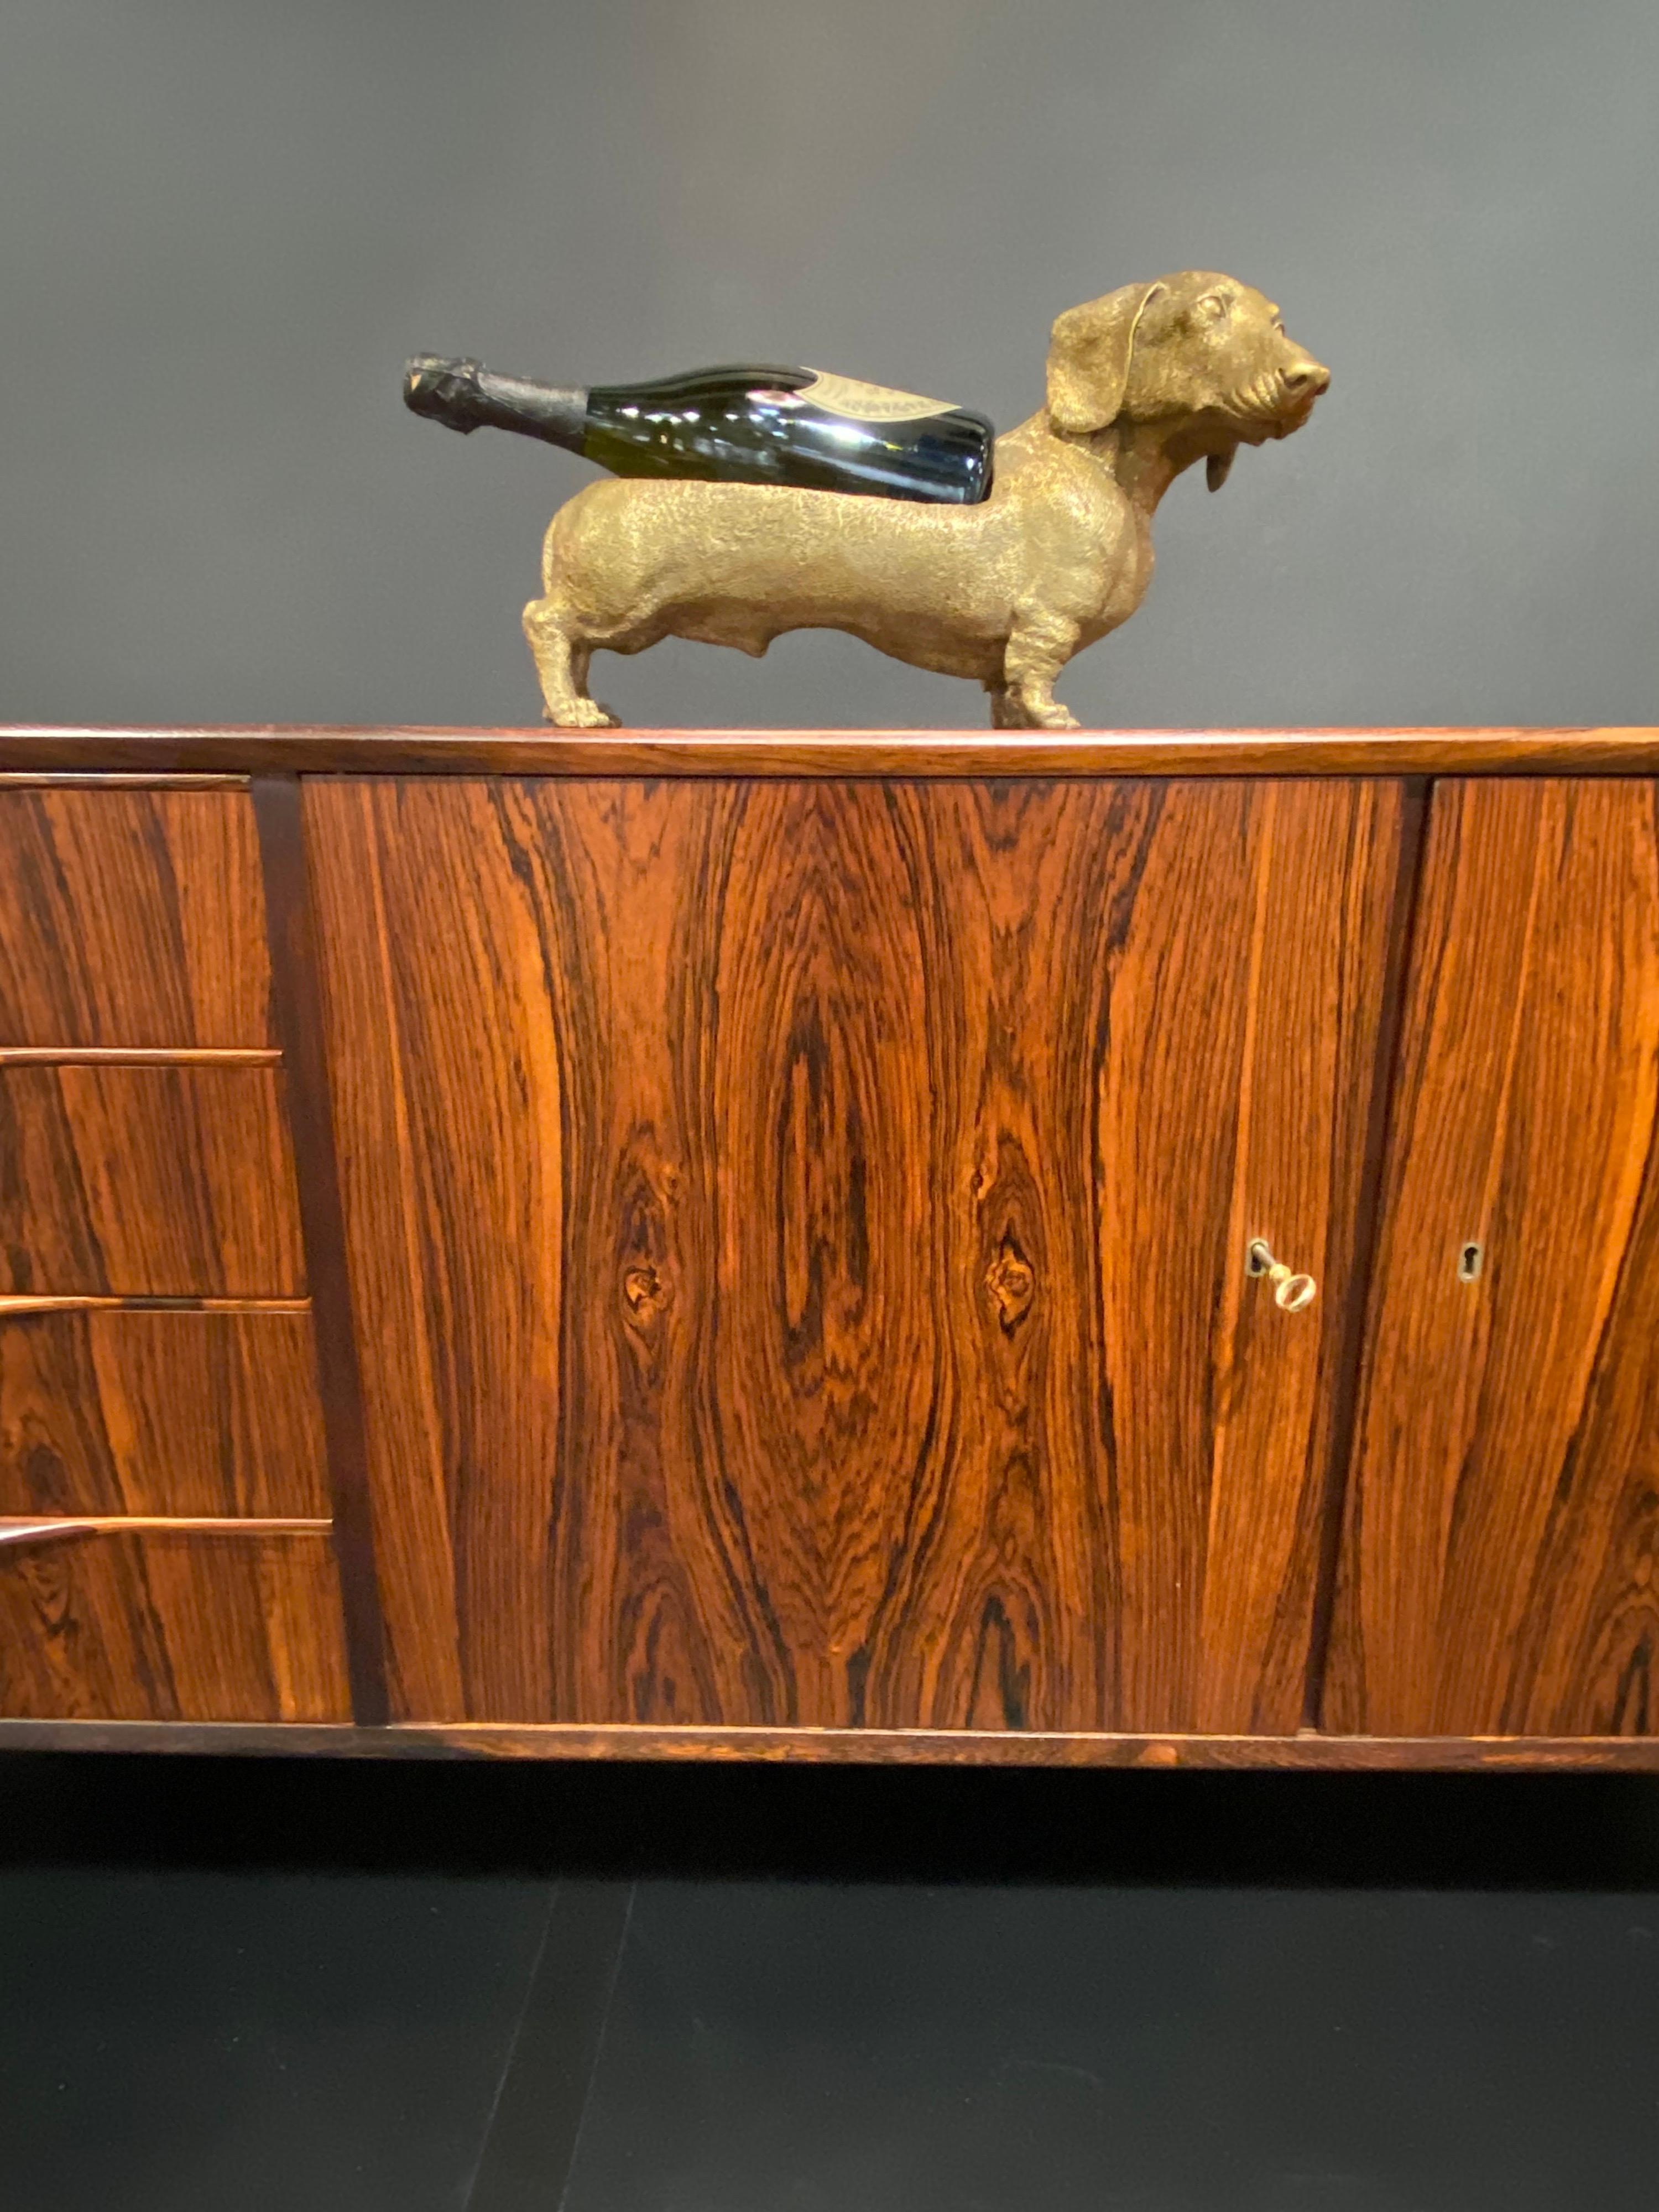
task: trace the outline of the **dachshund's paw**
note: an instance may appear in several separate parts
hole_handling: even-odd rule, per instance
[[[1022,730],[1042,729],[1066,731],[1077,730],[1082,726],[1065,706],[1052,697],[1033,699],[1012,688],[987,686],[990,698],[992,727],[998,730]]]
[[[562,702],[556,710],[550,708],[546,710],[545,720],[555,727],[572,729],[611,728],[620,726],[619,718],[598,702],[582,697]]]
[[[1063,732],[1075,731],[1082,726],[1076,717],[1062,703],[1051,700],[1045,702],[1019,702],[1002,726]]]

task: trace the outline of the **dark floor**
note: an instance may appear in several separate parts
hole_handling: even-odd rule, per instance
[[[0,1760],[0,2205],[14,2212],[1653,2212],[1659,2204],[1659,1785],[1599,1778],[988,1774],[347,1765],[19,1756]]]

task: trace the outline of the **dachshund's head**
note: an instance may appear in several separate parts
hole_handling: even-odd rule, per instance
[[[1048,404],[1051,425],[1064,434],[1090,435],[1120,420],[1170,425],[1171,447],[1182,466],[1204,454],[1211,489],[1219,489],[1237,445],[1284,437],[1302,426],[1329,381],[1329,372],[1286,336],[1278,307],[1261,293],[1228,276],[1206,271],[1188,271],[1126,288],[1064,313],[1054,325],[1048,367]]]

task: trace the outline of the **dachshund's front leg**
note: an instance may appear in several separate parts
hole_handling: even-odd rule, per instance
[[[1068,730],[1080,726],[1073,714],[1054,697],[1053,682],[1078,648],[1081,626],[1066,617],[1048,613],[1020,617],[1004,652],[1005,690],[993,693],[993,724],[999,727],[1027,727]]]
[[[536,663],[547,720],[557,727],[582,728],[616,726],[617,718],[587,695],[586,685],[592,645],[574,635],[564,609],[551,598],[532,601],[524,611],[524,627]]]

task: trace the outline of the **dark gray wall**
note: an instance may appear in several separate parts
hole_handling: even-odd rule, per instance
[[[1066,305],[1175,266],[1219,266],[1267,289],[1336,380],[1305,434],[1240,459],[1222,495],[1184,477],[1161,514],[1159,577],[1140,616],[1075,665],[1060,688],[1091,725],[1651,721],[1659,720],[1659,8],[1632,0],[7,0],[0,14],[0,286],[5,347],[0,425],[0,720],[531,722],[538,705],[518,624],[547,516],[592,472],[576,459],[487,434],[463,441],[404,414],[398,372],[409,350],[471,351],[519,373],[597,382],[737,357],[798,359],[978,404],[1009,425],[1037,404],[1047,325]],[[763,664],[685,644],[596,665],[598,690],[636,724],[978,723],[980,695],[828,635],[784,639]]]

